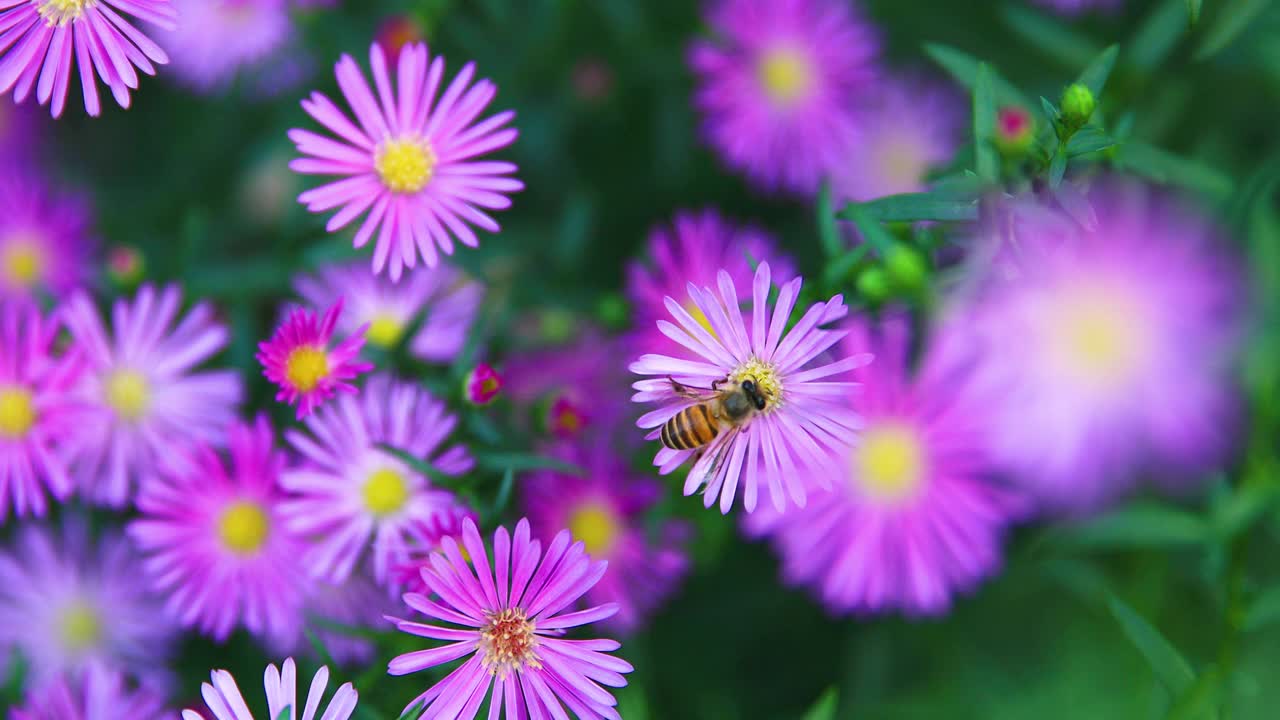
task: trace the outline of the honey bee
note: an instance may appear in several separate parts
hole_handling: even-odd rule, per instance
[[[661,441],[665,447],[676,450],[689,450],[702,448],[710,444],[722,431],[738,429],[756,414],[764,410],[766,406],[766,398],[752,380],[732,381],[727,378],[713,382],[710,389],[694,388],[686,386],[669,377],[674,392],[679,396],[702,401],[698,404],[683,409],[664,424],[660,432]]]

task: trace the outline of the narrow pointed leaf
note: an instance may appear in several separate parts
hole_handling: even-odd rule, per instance
[[[1099,97],[1115,65],[1119,52],[1119,46],[1114,44],[1101,52],[1098,56],[1094,58],[1078,77],[1077,82],[1089,88],[1095,98]]]
[[[972,90],[976,78],[979,61],[966,53],[946,45],[927,43],[923,46],[925,53],[954,78],[968,89]],[[992,86],[997,100],[1001,105],[1014,104],[1030,109],[1033,105],[1018,89],[992,71]]]
[[[1060,540],[1064,545],[1079,548],[1102,549],[1123,549],[1184,546],[1201,543],[1210,537],[1210,526],[1199,515],[1170,506],[1151,504],[1134,504],[1108,513],[1061,531]]]
[[[838,691],[834,686],[826,690],[806,713],[801,720],[835,720],[838,701]]]
[[[975,147],[976,172],[984,180],[993,183],[998,180],[998,164],[995,149],[990,141],[995,125],[995,103],[993,94],[990,68],[984,63],[979,63],[973,89],[973,128]]]
[[[1039,51],[1053,58],[1067,67],[1080,67],[1099,52],[1099,44],[1088,36],[1074,29],[1070,25],[1020,3],[1008,3],[1001,9],[1003,22],[1013,31],[1024,38]]]
[[[1195,675],[1190,665],[1166,638],[1152,625],[1132,608],[1113,594],[1109,599],[1109,608],[1125,635],[1146,660],[1160,683],[1176,698],[1185,694],[1195,681]]]
[[[1126,168],[1157,182],[1173,184],[1202,192],[1217,200],[1225,199],[1231,194],[1233,184],[1230,177],[1219,171],[1195,161],[1175,155],[1159,148],[1137,141],[1130,141],[1119,146],[1115,159],[1118,166]]]
[[[1205,60],[1220,52],[1228,46],[1243,32],[1250,27],[1254,20],[1271,4],[1271,0],[1227,0],[1216,14],[1203,39],[1195,52],[1195,59]]]
[[[976,220],[978,216],[977,200],[941,196],[931,193],[907,193],[888,196],[858,205],[872,218],[884,222],[943,221],[963,221]],[[838,214],[842,219],[853,219],[847,207]]]
[[[823,182],[819,192],[817,206],[817,222],[819,233],[819,237],[824,253],[828,259],[838,256],[844,249],[844,244],[841,239],[837,225],[830,181]]]
[[[1201,14],[1202,6],[1201,0],[1186,0],[1188,19],[1188,23],[1193,26],[1198,22]]]

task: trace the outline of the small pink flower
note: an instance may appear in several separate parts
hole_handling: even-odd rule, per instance
[[[297,416],[299,420],[305,418],[322,402],[332,397],[339,391],[354,393],[357,389],[347,381],[373,369],[374,365],[354,360],[364,343],[367,326],[363,326],[331,350],[329,346],[344,303],[341,298],[319,319],[314,311],[300,308],[291,312],[269,341],[260,343],[257,358],[264,368],[264,376],[281,387],[276,400],[299,405]]]
[[[464,382],[464,390],[467,401],[474,405],[485,405],[489,403],[496,397],[502,386],[502,379],[492,367],[484,363],[480,363],[468,374]]]

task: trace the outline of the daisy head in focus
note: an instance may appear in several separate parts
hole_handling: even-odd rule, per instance
[[[119,670],[94,662],[81,671],[63,673],[50,682],[34,687],[29,687],[22,705],[11,708],[10,720],[95,720],[107,713],[106,717],[133,720],[169,720],[173,716],[164,703],[164,695],[144,685],[133,686]]]
[[[371,268],[378,274],[386,267],[395,281],[420,258],[429,266],[438,265],[440,253],[452,255],[455,240],[473,248],[480,242],[472,226],[496,233],[500,227],[488,212],[510,207],[508,194],[523,189],[523,184],[510,176],[517,170],[513,163],[480,159],[513,143],[518,131],[508,126],[515,114],[509,110],[476,121],[495,96],[498,88],[486,78],[473,83],[476,67],[470,62],[445,87],[443,57],[430,58],[426,44],[414,43],[402,48],[395,68],[399,88],[392,88],[391,70],[382,47],[376,43],[369,49],[376,94],[354,60],[345,54],[335,66],[340,89],[354,114],[355,123],[323,93],[316,92],[302,103],[304,110],[337,138],[297,128],[288,133],[302,155],[289,166],[299,173],[339,177],[337,181],[303,193],[298,199],[313,212],[336,211],[325,228],[332,233],[363,217],[354,239],[355,248],[362,248],[376,235]]]
[[[78,70],[85,108],[89,115],[98,116],[101,108],[94,72],[109,88],[117,103],[125,109],[130,105],[130,91],[139,87],[138,69],[149,75],[155,75],[155,64],[167,64],[168,58],[163,49],[131,23],[130,16],[169,31],[176,29],[177,12],[169,0],[3,0],[0,4],[0,26],[6,30],[0,38],[0,95],[13,91],[14,102],[22,103],[34,92],[41,105],[49,104],[52,116],[59,117],[64,110],[73,69]]]
[[[159,289],[145,284],[131,301],[120,297],[111,308],[109,329],[88,293],[76,293],[62,311],[72,338],[72,346],[83,355],[89,368],[77,386],[77,397],[87,406],[86,420],[65,448],[74,460],[74,474],[88,499],[119,508],[129,502],[142,476],[174,456],[175,452],[198,443],[219,444],[225,440],[226,430],[236,418],[242,395],[242,381],[235,370],[196,370],[225,347],[229,338],[227,328],[215,319],[212,305],[200,302],[180,317],[182,294],[175,285]]]
[[[948,340],[946,331],[937,331],[914,374],[909,360],[910,336],[907,319],[893,314],[876,327],[860,320],[850,323],[851,334],[842,342],[846,354],[872,353],[874,361],[853,373],[862,386],[846,400],[859,411],[865,423],[856,440],[835,454],[836,473],[829,491],[814,490],[806,507],[777,514],[766,508],[743,519],[750,533],[768,536],[783,557],[783,576],[789,583],[810,587],[833,615],[899,610],[911,616],[945,613],[954,595],[969,590],[1001,567],[1003,534],[1031,507],[1024,497],[995,483],[996,470],[984,447],[983,407],[966,390],[970,370]]]
[[[297,720],[349,720],[354,712],[358,702],[358,693],[350,682],[341,685],[329,700],[324,712],[320,713],[324,695],[329,683],[330,674],[327,666],[321,666],[312,678],[304,704],[300,704],[297,689],[297,668],[293,658],[287,658],[278,669],[275,664],[268,664],[264,676],[264,686],[267,703],[267,714],[259,720],[276,720],[282,716]],[[201,691],[212,720],[255,720],[233,676],[226,670],[213,670],[209,682],[202,684]],[[195,710],[185,708],[182,712],[182,720],[206,720],[206,716]]]
[[[441,625],[390,618],[402,632],[447,643],[433,648],[406,653],[389,661],[388,673],[397,676],[418,672],[465,658],[459,665],[415,699],[410,708],[421,703],[427,718],[474,718],[488,695],[492,718],[502,711],[509,720],[566,716],[565,708],[577,717],[620,720],[615,697],[604,687],[624,687],[632,665],[608,653],[621,647],[617,641],[602,639],[564,639],[567,630],[607,619],[618,611],[615,603],[573,611],[577,601],[604,577],[608,563],[591,559],[582,542],[572,543],[570,531],[562,529],[546,547],[531,537],[529,521],[521,519],[513,533],[499,526],[489,553],[473,521],[465,520],[461,544],[449,536],[421,573],[429,593],[406,593],[404,604]]]
[[[362,559],[371,556],[375,580],[392,590],[396,589],[392,570],[410,560],[414,548],[430,544],[429,531],[435,518],[452,512],[458,502],[452,493],[433,487],[427,477],[386,448],[402,451],[446,475],[460,475],[470,470],[475,462],[462,445],[445,446],[458,421],[442,403],[416,384],[379,374],[369,379],[359,396],[345,395],[305,420],[306,432],[290,430],[286,436],[304,463],[283,473],[282,485],[294,495],[282,505],[289,529],[314,540],[302,559],[314,577],[336,584],[349,577]]]
[[[137,501],[140,518],[131,522],[127,530],[144,555],[148,582],[167,598],[166,609],[182,624],[222,642],[240,625],[259,638],[281,638],[296,634],[309,584],[298,560],[305,548],[302,538],[286,530],[280,507],[285,495],[279,485],[286,455],[276,448],[273,428],[263,415],[251,423],[236,423],[229,431],[227,462],[215,448],[203,444],[191,450],[185,462],[162,468],[143,489]]]
[[[357,361],[359,353],[365,341],[366,326],[361,326],[334,347],[330,347],[336,327],[343,312],[343,301],[341,297],[321,316],[307,308],[293,308],[270,339],[260,343],[257,358],[267,379],[280,387],[275,400],[298,406],[296,417],[300,420],[310,415],[319,405],[341,392],[351,394],[358,391],[350,381],[374,368],[373,364]]]
[[[843,158],[840,153],[858,122],[853,107],[874,89],[879,43],[872,28],[848,0],[712,0],[707,17],[716,38],[694,42],[688,59],[697,78],[693,103],[703,115],[703,133],[729,166],[744,173],[761,188],[813,194],[828,171]]]
[[[630,366],[631,371],[649,378],[635,382],[633,401],[661,405],[640,418],[637,425],[652,432],[646,437],[663,441],[654,461],[664,475],[693,459],[684,487],[685,496],[702,490],[707,508],[719,500],[721,512],[728,513],[740,491],[746,511],[752,512],[763,489],[777,511],[806,504],[806,477],[816,477],[825,483],[831,476],[831,451],[847,444],[860,422],[843,399],[856,383],[839,378],[871,359],[864,354],[834,358],[829,352],[848,332],[826,328],[849,311],[839,295],[811,306],[791,329],[786,329],[803,283],[798,276],[780,288],[776,304],[770,308],[771,269],[766,262],[757,267],[752,283],[750,310],[741,310],[737,286],[727,272],[719,272],[716,289],[689,284],[687,296],[711,325],[706,327],[670,295],[664,302],[675,323],[660,319],[658,329],[681,347],[678,356],[645,354]]]

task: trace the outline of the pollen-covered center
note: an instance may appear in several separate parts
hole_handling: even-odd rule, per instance
[[[285,367],[285,375],[289,384],[299,392],[305,393],[314,390],[318,385],[329,373],[329,363],[327,354],[323,348],[305,345],[293,349],[286,358]]]
[[[759,58],[756,70],[759,82],[773,103],[780,107],[789,107],[808,96],[813,84],[813,70],[809,59],[802,50],[792,48],[779,47],[767,51]]]
[[[587,553],[594,556],[605,556],[613,547],[618,538],[620,527],[620,521],[616,514],[606,505],[597,502],[583,503],[568,518],[568,528],[575,539],[583,542]]]
[[[481,629],[478,651],[483,665],[492,675],[504,680],[511,671],[522,671],[526,668],[542,668],[536,653],[538,642],[534,623],[526,619],[524,610],[520,608],[511,608],[487,615],[489,619]]]
[[[1141,365],[1147,346],[1146,333],[1139,308],[1125,297],[1112,293],[1093,290],[1081,290],[1054,300],[1056,305],[1047,319],[1046,330],[1050,335],[1054,357],[1063,372],[1089,384],[1107,386],[1128,381]]]
[[[16,386],[0,387],[0,439],[19,439],[25,436],[35,424],[37,418],[34,398],[31,392],[25,388]]]
[[[398,470],[383,468],[370,473],[361,491],[367,510],[374,515],[381,517],[395,513],[402,509],[409,499],[409,487],[404,477]]]
[[[119,417],[128,421],[136,421],[145,416],[151,402],[151,390],[147,379],[140,372],[129,369],[120,369],[114,371],[107,376],[105,384],[106,401]]]
[[[784,389],[781,375],[776,366],[771,363],[765,362],[753,356],[729,376],[732,381],[740,383],[749,379],[755,384],[757,391],[766,399],[766,404],[762,412],[768,413],[780,406],[784,400]]]
[[[398,317],[390,313],[383,312],[374,316],[369,322],[365,337],[371,344],[386,349],[394,348],[400,340],[405,330],[405,323]]]
[[[99,0],[38,0],[38,12],[48,26],[63,26],[69,23],[80,19],[85,12],[97,4]]]
[[[853,459],[855,483],[864,495],[874,500],[889,503],[894,503],[910,498],[921,488],[926,471],[926,452],[919,434],[910,427],[896,424],[870,428],[863,434],[861,443],[854,451]]]
[[[58,635],[65,649],[74,652],[82,652],[99,645],[103,634],[103,620],[95,607],[82,600],[75,600],[67,605],[57,614],[56,621]]]
[[[37,284],[45,273],[46,261],[38,239],[27,233],[22,233],[9,237],[0,249],[0,275],[7,286],[19,288],[30,288]]]
[[[403,138],[385,141],[378,150],[375,159],[375,167],[384,185],[393,192],[405,194],[419,193],[431,180],[434,174],[438,159],[429,141],[410,138]]]
[[[267,540],[270,530],[269,516],[259,503],[241,500],[232,503],[223,510],[218,522],[218,535],[225,547],[233,553],[240,555],[250,555],[259,551]]]

